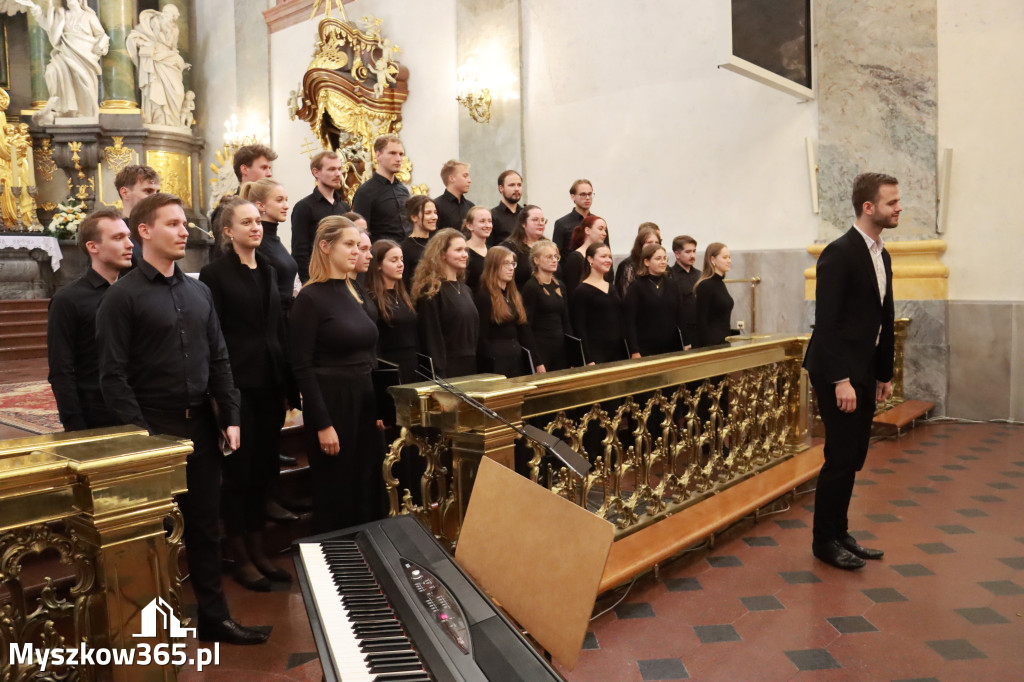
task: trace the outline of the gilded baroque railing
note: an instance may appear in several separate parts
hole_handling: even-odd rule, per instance
[[[593,469],[582,479],[521,439],[516,432],[484,416],[429,382],[391,388],[397,404],[401,435],[391,446],[383,467],[393,514],[415,514],[438,535],[456,542],[479,459],[485,455],[517,469],[559,495],[615,523],[620,536],[635,531],[806,449],[808,442],[808,390],[801,364],[807,337],[801,336],[738,337],[729,347],[685,352],[511,379],[498,375],[476,375],[455,380],[458,387],[514,423],[526,421],[558,436],[592,461]]]
[[[160,596],[181,616],[181,586],[177,559],[181,547],[182,519],[172,496],[185,490],[185,461],[192,449],[190,442],[150,435],[134,427],[120,427],[0,442],[0,680],[175,680],[177,671],[171,666],[51,665],[44,672],[37,663],[26,664],[10,659],[11,644],[42,649],[87,647],[113,649],[135,647],[132,635],[141,631],[141,609]],[[37,560],[34,569],[69,567],[74,576],[71,587],[61,586],[47,570],[37,593],[24,571],[34,556]],[[161,640],[150,644],[167,643],[166,633],[157,633]],[[164,532],[164,519],[170,519],[171,533]]]

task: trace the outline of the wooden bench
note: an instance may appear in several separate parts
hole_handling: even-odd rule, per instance
[[[823,462],[823,445],[818,445],[724,490],[713,496],[617,541],[612,545],[602,578],[599,591],[604,592],[631,579],[732,524],[818,475]]]
[[[902,429],[929,412],[935,407],[934,403],[920,400],[907,400],[874,417],[872,424],[896,428],[897,435],[901,435]]]

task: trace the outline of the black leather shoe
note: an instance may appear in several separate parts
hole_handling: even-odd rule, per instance
[[[279,523],[292,523],[298,521],[299,517],[272,500],[267,502],[266,508],[267,516],[270,520]]]
[[[815,557],[835,567],[846,570],[854,570],[859,569],[865,566],[865,561],[844,548],[837,540],[833,540],[826,543],[813,545],[812,550]]]
[[[884,555],[884,551],[876,549],[866,548],[862,546],[852,536],[848,535],[838,541],[841,546],[853,554],[863,559],[874,560],[881,559]]]
[[[246,578],[237,571],[232,576],[237,583],[249,590],[260,592],[270,592],[272,587],[271,581],[264,575],[255,580],[251,580]]]
[[[295,466],[297,463],[297,458],[281,453],[279,455],[279,462],[280,466],[286,467]]]
[[[273,568],[266,570],[257,566],[257,568],[265,577],[271,581],[285,583],[291,583],[293,579],[290,573],[282,569],[277,568]]]
[[[197,634],[199,641],[213,641],[236,645],[246,645],[261,644],[268,640],[270,633],[242,626],[230,618],[218,623],[209,624],[199,623]]]

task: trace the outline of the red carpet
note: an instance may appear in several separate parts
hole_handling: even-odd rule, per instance
[[[44,434],[62,431],[62,426],[59,420],[55,401],[49,383],[44,381],[0,384],[0,423],[37,434]]]

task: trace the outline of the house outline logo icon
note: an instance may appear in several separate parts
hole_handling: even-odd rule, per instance
[[[183,628],[169,605],[160,597],[155,597],[142,611],[142,631],[132,636],[136,638],[153,638],[157,636],[158,623],[162,623],[162,627],[167,631],[170,637],[179,637],[196,636],[196,628]]]

